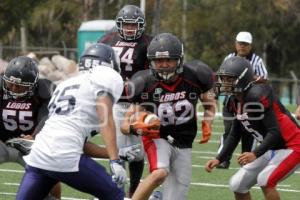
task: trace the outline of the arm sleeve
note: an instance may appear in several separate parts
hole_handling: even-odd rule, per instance
[[[232,154],[236,148],[240,140],[241,136],[241,132],[239,129],[239,122],[235,119],[232,123],[232,124],[229,135],[227,137],[223,147],[221,150],[221,152],[215,157],[221,162],[223,162],[229,156],[227,155],[232,155]]]
[[[37,119],[37,124],[33,133],[32,135],[34,138],[36,134],[41,130],[44,125],[46,120],[47,120],[49,112],[48,107],[49,102],[54,91],[56,87],[56,85],[52,82],[50,80],[44,79],[40,79],[38,83],[38,95],[40,99],[42,102],[39,108]]]
[[[143,70],[135,73],[128,82],[125,87],[126,94],[128,98],[129,101],[133,103],[139,102],[140,98],[140,94],[141,94],[145,87],[147,76],[148,78],[147,74],[150,73],[150,70]]]
[[[271,149],[277,149],[283,145],[283,139],[280,133],[280,131],[278,123],[274,112],[271,108],[267,108],[264,114],[263,123],[266,128],[267,133],[262,142],[257,148],[253,151],[257,157],[261,156],[262,155],[267,151]]]
[[[281,135],[280,129],[279,126],[274,109],[273,108],[274,101],[276,101],[276,95],[275,97],[271,87],[267,85],[264,86],[266,87],[261,87],[257,86],[258,89],[256,93],[255,92],[250,95],[248,95],[252,98],[248,100],[251,102],[257,102],[261,104],[259,105],[263,105],[263,112],[260,114],[264,117],[261,119],[265,132],[264,137],[260,145],[252,152],[258,157],[264,154],[267,150],[282,148],[282,144],[284,147],[284,141]]]
[[[50,99],[48,100],[43,102],[39,108],[39,110],[37,120],[37,125],[32,135],[34,138],[38,132],[39,133],[44,125],[46,120],[47,120],[49,111],[48,108],[48,104]]]

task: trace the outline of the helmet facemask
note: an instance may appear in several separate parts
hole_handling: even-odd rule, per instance
[[[18,99],[25,98],[33,96],[35,87],[38,80],[38,76],[37,75],[34,81],[35,82],[22,82],[20,78],[17,78],[12,76],[8,78],[5,74],[3,77],[3,90],[7,98]]]
[[[229,73],[223,72],[221,71],[217,72],[217,76],[218,80],[216,84],[215,82],[215,91],[217,95],[234,95],[238,93],[240,93],[247,90],[252,84],[252,82],[250,82],[247,84],[243,83],[244,77],[248,70],[248,68],[245,68],[243,72],[241,73],[239,77],[236,76]]]
[[[138,39],[139,38],[140,38],[143,33],[145,29],[145,20],[141,17],[139,17],[135,19],[125,19],[122,17],[120,17],[116,19],[117,28],[121,37],[122,38],[129,41]],[[126,24],[136,24],[136,28],[134,29],[125,29]]]
[[[177,80],[177,75],[181,73],[182,70],[180,69],[183,67],[180,67],[181,63],[180,59],[170,59],[166,58],[166,59],[171,60],[173,60],[177,62],[176,65],[167,67],[160,67],[156,66],[155,61],[155,59],[151,61],[151,68],[152,70],[155,74],[157,78],[162,80],[167,83],[171,83]]]

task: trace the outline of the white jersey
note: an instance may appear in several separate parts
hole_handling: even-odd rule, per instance
[[[59,84],[55,90],[48,106],[49,110],[49,117],[40,133],[36,137],[35,142],[29,155],[23,158],[27,164],[31,166],[53,171],[68,172],[78,171],[78,165],[80,157],[83,152],[83,146],[87,139],[94,133],[99,132],[100,125],[96,109],[96,104],[98,93],[107,92],[112,96],[114,103],[118,101],[122,93],[123,87],[123,81],[120,75],[114,69],[107,67],[100,66],[94,68],[89,72],[71,78]]]

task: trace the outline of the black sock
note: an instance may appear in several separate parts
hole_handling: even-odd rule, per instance
[[[135,191],[138,186],[139,183],[143,173],[144,163],[144,158],[143,160],[134,162],[130,162],[129,165],[130,182],[129,191],[129,196],[131,196]]]

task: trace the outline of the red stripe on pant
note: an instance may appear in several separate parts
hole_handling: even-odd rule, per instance
[[[143,135],[142,139],[145,151],[147,155],[148,160],[150,167],[150,172],[151,172],[157,169],[157,149],[156,145],[153,140],[148,137],[144,136]]]
[[[268,179],[266,187],[271,188],[272,188],[276,187],[277,183],[287,176],[296,166],[300,164],[300,153],[293,151],[289,156],[284,159],[272,173]]]

